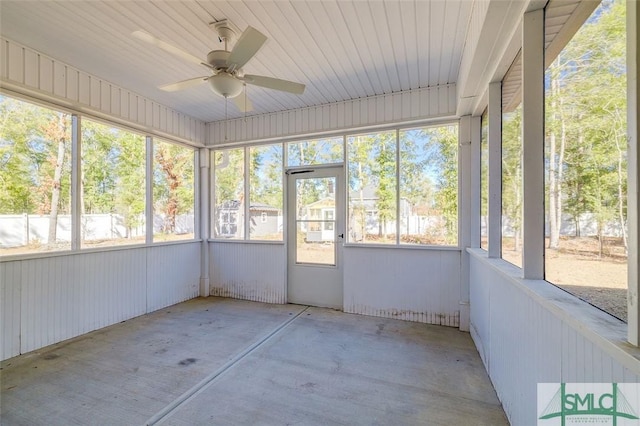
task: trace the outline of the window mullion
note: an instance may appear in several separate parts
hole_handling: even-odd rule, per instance
[[[396,178],[396,192],[395,190],[396,196],[396,245],[400,245],[400,222],[401,218],[400,209],[400,150],[399,133],[399,129],[396,129],[396,168],[395,172]]]
[[[249,240],[250,238],[250,187],[249,189],[250,181],[250,175],[251,171],[250,167],[251,163],[250,153],[250,147],[245,147],[244,150],[244,205],[244,215],[243,219],[244,233],[244,240]]]
[[[153,196],[153,164],[154,142],[152,136],[146,136],[146,170],[145,174],[146,176],[145,185],[146,189],[145,214],[145,241],[147,245],[153,243],[153,225],[154,221]]]
[[[81,246],[81,204],[82,190],[81,167],[81,116],[74,114],[72,117],[72,147],[71,170],[71,221],[72,225],[71,236],[71,250],[79,250]]]

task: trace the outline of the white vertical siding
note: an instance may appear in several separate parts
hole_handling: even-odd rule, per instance
[[[58,342],[198,296],[200,242],[189,243],[61,255],[34,259],[0,262],[0,310],[2,322],[2,346],[0,354],[4,359]]]
[[[284,244],[239,243],[211,242],[210,247],[210,261],[211,295],[271,303],[286,303],[287,299],[286,282],[286,252]]]
[[[536,395],[538,382],[638,382],[640,378],[640,362],[625,350],[625,326],[619,321],[601,312],[550,284],[543,281],[521,280],[519,269],[499,259],[487,259],[486,252],[479,249],[470,249],[471,293],[471,333],[511,424],[535,424],[537,417]],[[580,317],[585,315],[585,309],[593,319],[586,327]]]
[[[168,108],[95,76],[86,73],[5,38],[0,38],[0,82],[2,86],[15,92],[58,103],[64,106],[87,112],[114,120],[146,132],[151,129],[160,136],[166,136],[186,142],[204,144],[207,136],[205,123]]]
[[[0,263],[0,321],[1,325],[0,330],[0,359],[6,359],[20,354],[20,301],[21,297],[20,292],[20,277],[21,271],[20,262],[13,262],[11,263]]]
[[[146,271],[147,275],[146,298],[147,313],[173,304],[197,297],[199,293],[200,269],[200,251],[201,247],[200,243],[167,245],[148,248],[148,253]]]
[[[344,250],[344,308],[345,312],[457,327],[459,326],[460,267],[460,250],[432,250],[392,248],[393,249],[348,246]]]
[[[430,87],[328,104],[295,110],[252,116],[231,120],[215,122],[208,124],[208,144],[213,145],[286,137],[307,134],[342,130],[435,118],[454,117],[456,110],[456,86],[451,84]]]

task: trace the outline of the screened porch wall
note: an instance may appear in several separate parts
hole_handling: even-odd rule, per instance
[[[204,145],[206,141],[206,126],[204,122],[180,113],[129,90],[115,85],[105,80],[77,69],[70,65],[3,37],[0,42],[0,82],[2,87],[17,93],[54,103],[58,105],[105,118],[115,123],[127,125],[147,133],[151,132],[158,136],[167,137],[183,142],[199,145]]]
[[[40,258],[0,262],[0,317],[2,328],[0,355],[2,360],[34,350],[199,296],[200,260],[200,241],[144,247],[121,247],[104,251],[60,253]]]
[[[514,424],[535,424],[537,417],[537,383],[604,383],[619,382],[637,383],[640,379],[640,362],[630,353],[626,338],[626,325],[547,282],[522,279],[520,269],[500,259],[488,259],[485,250],[470,249],[471,334],[510,422]]]

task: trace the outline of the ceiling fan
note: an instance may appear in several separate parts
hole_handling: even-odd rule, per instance
[[[248,98],[239,96],[242,92],[245,84],[253,85],[300,95],[305,91],[305,84],[259,75],[244,74],[242,68],[259,50],[268,38],[253,27],[248,26],[238,39],[231,51],[227,50],[228,44],[234,37],[236,33],[226,19],[211,24],[217,32],[220,40],[225,44],[224,50],[214,50],[209,52],[205,61],[183,50],[140,30],[132,33],[134,37],[158,47],[185,60],[205,66],[213,73],[208,76],[202,76],[158,87],[162,90],[171,92],[186,89],[207,81],[213,92],[227,99],[232,99],[240,111],[245,112],[252,110],[252,106]]]

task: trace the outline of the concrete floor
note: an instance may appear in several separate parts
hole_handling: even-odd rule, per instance
[[[162,423],[170,425],[464,425],[500,425],[508,423],[469,334],[451,328],[347,314],[330,310],[296,305],[273,305],[227,299],[209,298],[189,301],[49,347],[2,362],[1,367],[0,424],[5,425],[135,425]]]

